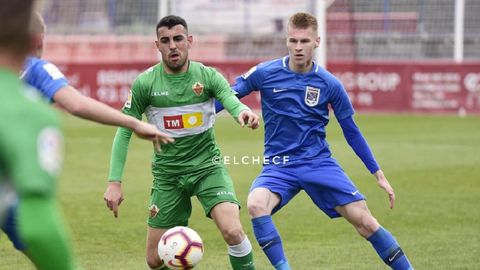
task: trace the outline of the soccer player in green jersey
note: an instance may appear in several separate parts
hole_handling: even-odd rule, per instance
[[[0,197],[0,208],[7,207],[12,203],[12,190],[18,200],[18,228],[21,239],[30,247],[27,254],[37,269],[43,270],[60,269],[73,269],[72,257],[69,244],[60,217],[55,196],[55,184],[61,164],[62,135],[59,129],[59,120],[54,111],[28,94],[28,89],[18,80],[18,73],[24,62],[31,43],[29,29],[33,0],[16,1],[6,0],[0,0],[0,127]],[[11,192],[5,192],[4,187],[10,187]]]
[[[214,69],[188,59],[188,52],[193,40],[188,30],[185,20],[177,16],[170,15],[161,19],[156,28],[157,36],[156,45],[162,56],[162,62],[146,70],[134,81],[130,96],[123,108],[124,113],[139,118],[143,114],[162,131],[175,138],[175,143],[161,146],[161,151],[154,153],[152,171],[154,180],[151,193],[150,216],[148,220],[146,258],[148,266],[152,269],[166,269],[157,253],[157,245],[163,233],[168,229],[175,226],[186,226],[191,213],[191,196],[197,196],[204,209],[206,215],[214,220],[228,246],[228,252],[233,270],[246,270],[255,269],[251,244],[243,231],[239,216],[239,203],[236,197],[232,181],[224,166],[215,162],[221,155],[215,140],[213,126],[215,117],[214,100],[219,100],[242,127],[246,125],[253,129],[258,128],[258,116],[252,112],[234,96],[226,79]],[[118,208],[123,199],[121,182],[131,131],[124,128],[119,128],[114,138],[109,176],[109,183],[104,196],[107,206],[117,218]]]

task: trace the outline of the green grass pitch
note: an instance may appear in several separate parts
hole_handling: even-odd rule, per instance
[[[336,120],[332,119],[327,135],[334,155],[367,198],[369,207],[380,223],[394,234],[416,269],[478,269],[480,249],[480,213],[479,209],[480,189],[480,117],[397,115],[358,115],[356,120],[371,146],[382,168],[396,192],[397,199],[395,210],[389,210],[387,197],[344,140]],[[84,269],[123,269],[128,270],[147,269],[144,258],[147,208],[151,180],[150,169],[151,144],[136,138],[132,140],[123,184],[125,199],[120,208],[119,218],[115,220],[103,201],[112,139],[116,129],[80,120],[70,116],[64,116],[66,140],[66,154],[64,167],[59,186],[59,194],[66,222],[69,226],[76,256]],[[305,270],[318,269],[354,269],[359,270],[388,269],[378,257],[368,242],[363,240],[344,219],[330,220],[314,206],[306,194],[302,193],[273,218],[283,238],[286,253],[293,269]],[[218,117],[216,125],[216,136],[224,155],[235,157],[262,155],[263,130],[253,131],[239,128],[230,117]],[[205,245],[204,258],[196,270],[229,269],[226,246],[212,221],[205,218],[197,200],[193,197],[194,209],[190,224],[203,238]],[[251,182],[260,171],[260,165],[229,165],[228,169],[234,180],[239,199],[245,205],[247,193]],[[29,262],[12,247],[4,235],[0,235],[0,270],[21,269],[33,269]],[[255,243],[245,206],[240,213],[244,227],[254,246],[257,269],[272,269],[264,255]]]

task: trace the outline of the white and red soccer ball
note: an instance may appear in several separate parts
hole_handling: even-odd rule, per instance
[[[158,254],[166,266],[170,269],[190,269],[196,266],[202,258],[204,251],[203,241],[198,234],[192,229],[187,227],[177,226],[166,231],[161,238],[158,244]]]

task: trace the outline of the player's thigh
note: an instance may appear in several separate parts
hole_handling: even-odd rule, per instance
[[[264,190],[267,190],[273,194],[267,193],[269,197],[265,198],[267,206],[272,214],[276,213],[278,211],[290,201],[302,188],[299,182],[299,177],[295,172],[296,166],[287,167],[283,168],[274,166],[264,167],[261,173],[254,181],[251,186],[248,199],[251,205],[256,202],[254,199],[262,200],[261,196],[265,195]],[[265,201],[256,201],[259,203],[265,203]]]
[[[356,186],[346,174],[336,161],[332,157],[319,160],[313,160],[304,164],[304,166],[301,171],[303,171],[301,178],[301,185],[312,200],[325,214],[332,218],[338,217],[341,215],[336,210],[337,206],[347,205],[347,204],[365,199]]]
[[[232,180],[227,171],[226,168],[218,166],[210,169],[196,179],[193,191],[193,195],[196,195],[202,206],[207,217],[211,217],[211,211],[217,205],[224,202],[228,202],[232,204],[231,209],[236,208],[237,213],[241,203],[237,199]]]
[[[148,218],[148,224],[151,228],[166,229],[176,226],[187,226],[192,210],[190,195],[181,185],[172,181],[162,181],[156,177],[155,181],[160,181],[154,184],[155,187],[151,190],[150,205],[150,214]]]

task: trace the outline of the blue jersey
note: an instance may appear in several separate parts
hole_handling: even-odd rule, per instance
[[[329,121],[329,105],[333,108],[336,118],[340,120],[350,117],[354,114],[354,109],[342,84],[330,73],[314,63],[312,70],[306,73],[297,73],[290,70],[288,66],[289,56],[259,64],[237,79],[233,88],[240,98],[255,90],[260,91],[263,117],[265,124],[265,156],[271,158],[278,157],[288,157],[289,161],[301,160],[332,156],[326,139],[326,127]]]
[[[41,93],[49,102],[53,102],[53,98],[56,92],[69,84],[62,72],[53,64],[40,58],[34,57],[27,58],[21,78],[28,84],[41,92]]]

